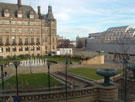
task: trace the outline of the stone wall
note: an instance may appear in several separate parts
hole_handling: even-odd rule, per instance
[[[75,89],[77,90],[73,89],[68,90],[67,95],[68,102],[95,102],[99,100],[103,102],[119,102],[117,101],[118,99],[118,89],[114,86],[106,87],[108,86],[104,87],[106,86],[96,85],[98,86],[88,87],[90,88]],[[21,98],[21,102],[65,102],[66,98],[66,94],[64,90],[62,91],[54,91],[46,92],[30,93],[24,94],[22,93],[20,94]],[[15,96],[15,94],[0,94],[0,102],[4,102],[4,100],[10,96]]]

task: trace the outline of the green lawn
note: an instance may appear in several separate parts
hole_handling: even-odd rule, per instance
[[[46,59],[50,61],[63,62],[67,61],[66,60],[66,58],[60,57],[43,57],[40,59]],[[76,62],[79,63],[79,60],[73,59],[71,59],[72,62]]]
[[[18,77],[19,83],[18,81],[19,85],[19,88],[43,88],[48,87],[48,75],[44,73],[39,73],[41,74],[19,74]],[[5,81],[5,88],[7,89],[11,89],[16,87],[16,76],[14,76]],[[53,78],[52,77],[50,78],[51,82],[51,87],[56,86],[62,86],[62,84]],[[1,89],[1,85],[0,83],[0,87]]]
[[[83,76],[88,77],[88,78],[98,80],[103,79],[103,77],[96,74],[96,68],[76,68],[78,69],[73,69],[69,70],[69,72]]]

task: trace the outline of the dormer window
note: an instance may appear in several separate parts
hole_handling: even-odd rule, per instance
[[[22,18],[22,11],[20,9],[17,13],[17,17],[20,18]]]
[[[9,17],[10,15],[10,13],[8,9],[4,9],[4,17]]]
[[[22,18],[22,14],[18,14],[18,16],[17,14],[18,18]]]
[[[34,17],[34,12],[32,11],[30,11],[30,19],[33,19]]]

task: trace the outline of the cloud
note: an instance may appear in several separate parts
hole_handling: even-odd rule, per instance
[[[135,0],[91,0],[47,0],[22,0],[23,4],[28,5],[30,5],[31,4],[37,12],[37,6],[41,5],[41,12],[45,14],[47,13],[49,3],[51,6],[52,4],[54,16],[57,20],[58,34],[62,35],[71,39],[75,39],[77,35],[82,36],[88,36],[88,33],[95,32],[103,31],[107,29],[108,27],[126,25],[135,25],[135,8],[134,3],[135,5]],[[18,1],[16,0],[0,0],[0,2],[6,2],[15,3]]]

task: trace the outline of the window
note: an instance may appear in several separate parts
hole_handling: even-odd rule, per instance
[[[5,18],[6,17],[9,17],[10,15],[10,13],[4,13]]]
[[[40,49],[39,45],[36,49],[38,52]]]
[[[35,22],[35,24],[36,26],[40,25],[40,22]]]
[[[1,22],[0,20],[0,25],[3,24],[2,20]]]
[[[12,36],[12,43],[13,41],[12,45],[16,45],[16,41],[14,36]]]
[[[45,29],[45,34],[48,34],[49,32],[49,30],[47,29]]]
[[[39,34],[40,32],[40,30],[38,29],[36,29],[36,33]]]
[[[10,24],[10,21],[5,21],[5,24],[8,25]]]
[[[34,24],[34,22],[30,22],[30,25],[33,26]]]
[[[9,28],[4,29],[7,30],[4,32],[9,33]]]
[[[12,50],[14,53],[16,51],[16,47],[13,47]]]
[[[55,34],[55,29],[53,29],[52,32],[52,34]]]
[[[55,38],[53,36],[53,42],[55,42]]]
[[[46,51],[48,48],[48,46],[45,46]]]
[[[39,38],[36,39],[36,44],[40,44]]]
[[[22,18],[22,14],[18,14],[17,16],[18,18]]]
[[[19,45],[22,45],[22,39],[23,38],[19,37]]]
[[[16,29],[14,28],[12,28],[12,33],[16,33]]]
[[[0,47],[0,53],[3,52],[3,48]]]
[[[53,44],[53,49],[54,51],[55,47]]]
[[[2,33],[2,28],[0,28],[0,33]]]
[[[23,48],[21,47],[19,47],[19,51],[23,51]]]
[[[34,44],[34,38],[32,36],[31,40],[31,44]]]
[[[18,25],[21,26],[22,24],[21,20],[20,22],[19,20]]]
[[[0,37],[0,45],[2,45],[2,37]]]
[[[27,47],[25,47],[25,51],[29,51],[29,48]]]
[[[32,46],[31,49],[31,51],[34,51],[34,46]]]
[[[16,25],[16,21],[11,21],[12,26],[13,25]]]
[[[46,38],[45,36],[45,42],[49,41],[48,40],[47,36]]]
[[[28,43],[28,37],[25,37],[25,45],[29,44]]]
[[[20,34],[22,33],[22,29],[20,27],[18,30],[19,35]]]
[[[32,29],[30,29],[31,34],[35,33],[34,32],[34,30]]]
[[[25,29],[25,34],[28,34],[28,29]]]
[[[10,47],[6,48],[6,52],[10,52],[10,48],[8,48]]]
[[[34,15],[30,15],[30,18],[33,19],[34,17]]]
[[[9,37],[6,37],[6,45],[9,45]]]
[[[27,26],[28,24],[28,22],[24,22],[24,25]]]

